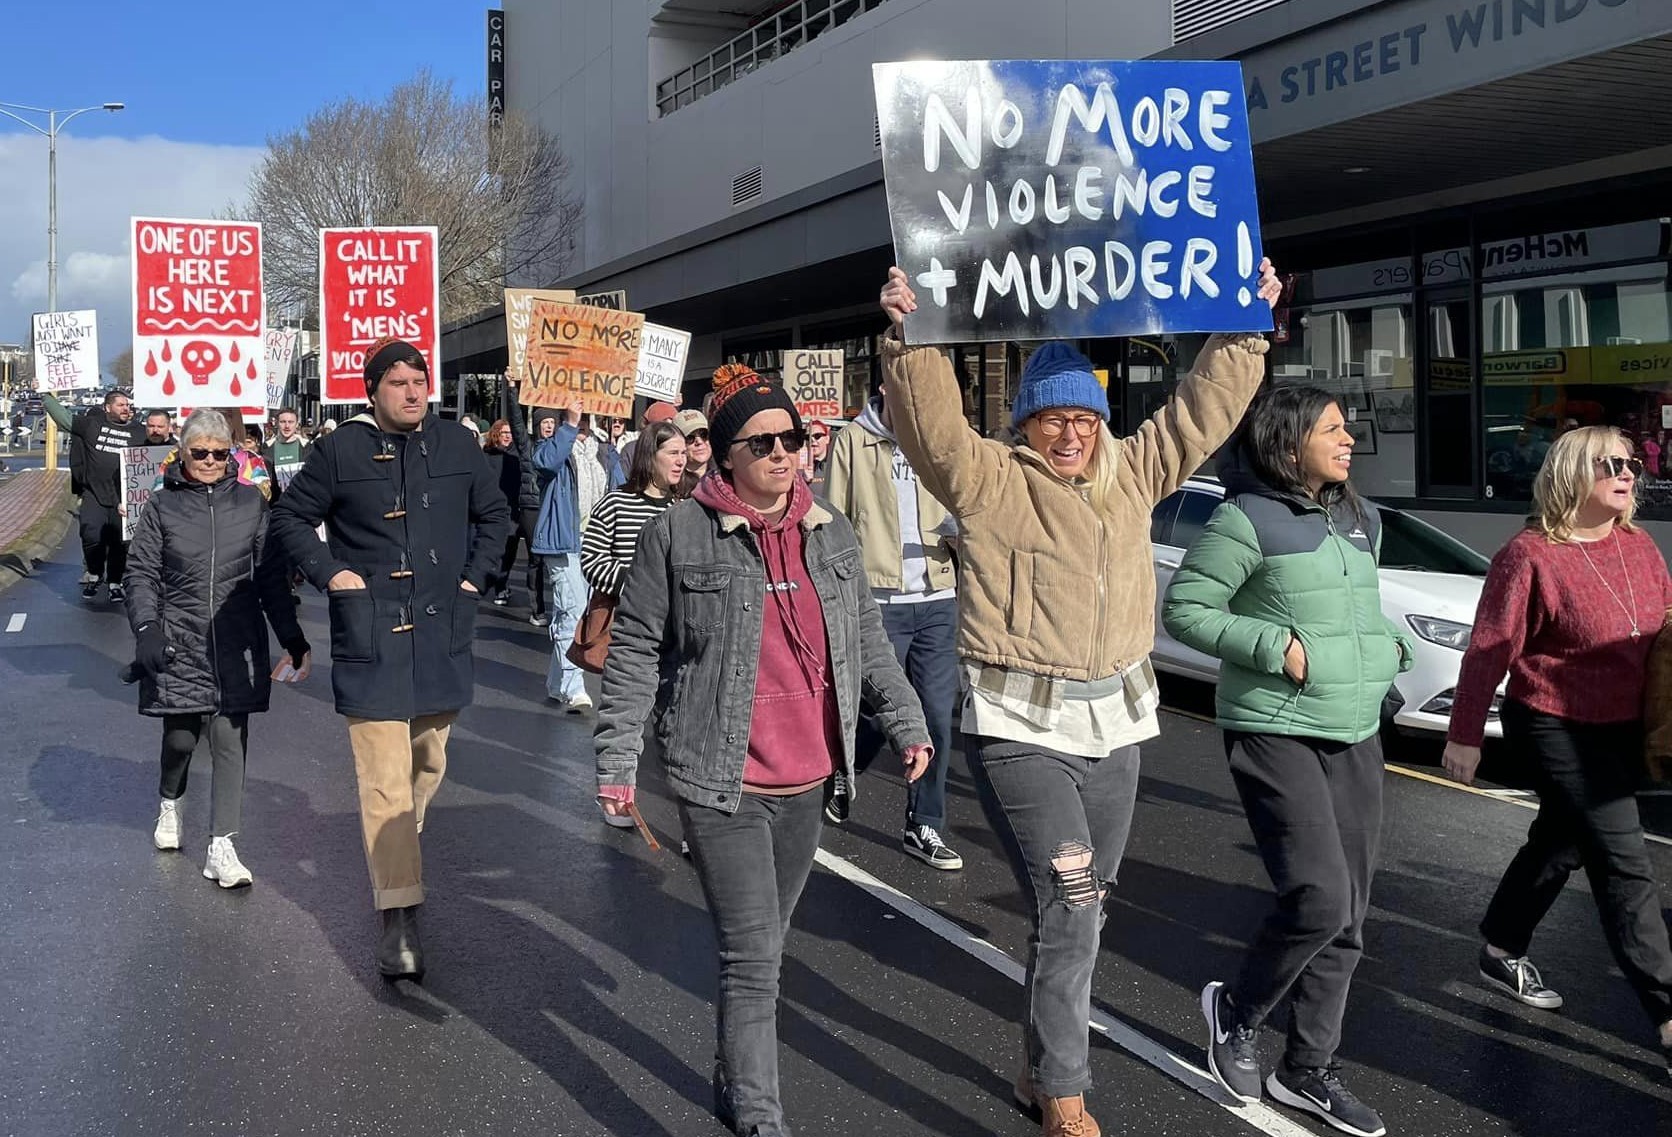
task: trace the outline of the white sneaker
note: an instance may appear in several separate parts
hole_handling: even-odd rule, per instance
[[[178,850],[181,846],[181,816],[180,803],[176,800],[162,798],[153,838],[155,847],[159,850]]]
[[[203,874],[205,878],[215,880],[223,889],[251,885],[253,876],[240,860],[230,837],[213,837],[209,845]]]
[[[603,819],[607,825],[620,829],[636,829],[636,823],[630,815],[618,815],[610,813],[604,809],[601,802],[600,808]]]
[[[588,694],[583,691],[570,697],[567,703],[567,713],[579,714],[593,707],[593,702]]]

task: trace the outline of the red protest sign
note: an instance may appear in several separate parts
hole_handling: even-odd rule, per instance
[[[320,363],[324,402],[364,402],[364,350],[380,337],[393,336],[417,347],[430,368],[432,402],[440,398],[440,312],[437,228],[431,227],[324,228],[320,233],[321,346]]]
[[[133,338],[135,398],[140,405],[169,406],[189,401],[202,405],[234,405],[263,392],[261,229],[257,223],[147,218],[134,217],[132,223]]]

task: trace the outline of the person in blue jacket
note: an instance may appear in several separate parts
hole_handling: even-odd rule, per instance
[[[583,413],[579,401],[570,404],[554,433],[534,448],[533,464],[541,485],[541,505],[534,535],[533,552],[543,560],[550,603],[549,630],[553,648],[546,681],[547,698],[577,714],[593,705],[583,683],[583,672],[565,656],[587,602],[588,589],[580,568],[581,534],[584,521],[580,513],[576,480],[571,461]],[[606,466],[608,489],[618,488],[624,479],[612,447],[602,446],[599,452],[610,451],[611,464]]]

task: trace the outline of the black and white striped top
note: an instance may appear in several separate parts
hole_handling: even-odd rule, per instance
[[[618,489],[605,495],[590,514],[583,533],[580,562],[583,577],[592,589],[612,595],[619,595],[643,527],[673,503],[670,497],[655,498]]]

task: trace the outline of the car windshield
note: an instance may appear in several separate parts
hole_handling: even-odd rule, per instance
[[[1385,569],[1405,569],[1484,577],[1490,565],[1488,558],[1442,531],[1410,514],[1384,506],[1378,507],[1383,527],[1380,566]]]

